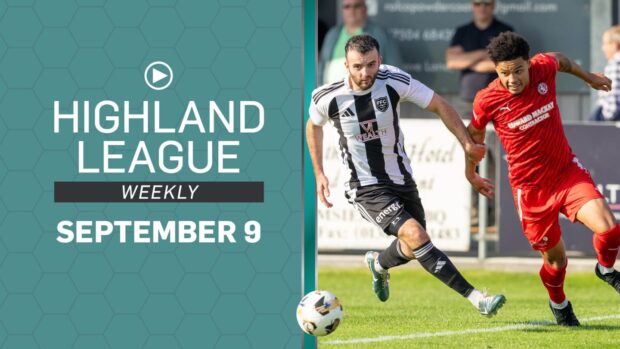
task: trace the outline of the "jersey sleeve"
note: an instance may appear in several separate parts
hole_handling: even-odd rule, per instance
[[[388,83],[395,89],[398,94],[401,101],[405,101],[412,102],[424,109],[428,106],[434,94],[434,91],[422,83],[412,78],[410,74],[396,67],[388,65],[381,65],[380,75],[388,79]]]
[[[410,101],[417,105],[421,108],[425,109],[429,105],[434,94],[434,91],[424,84],[415,79],[411,78],[409,84],[401,97],[405,101]]]
[[[555,79],[555,77],[559,68],[559,63],[555,57],[544,53],[536,55],[532,60],[532,64],[536,65],[538,71],[542,76],[546,78]]]
[[[314,124],[318,126],[322,126],[326,124],[329,119],[328,114],[324,105],[324,103],[320,103],[321,101],[319,99],[319,103],[315,102],[315,98],[312,99],[309,109],[309,113],[310,119]],[[314,97],[314,93],[313,96]]]
[[[491,115],[486,112],[482,105],[482,97],[478,94],[475,98],[473,104],[473,109],[471,119],[471,124],[477,129],[484,129],[488,123],[491,119]]]
[[[420,107],[424,109],[429,105],[434,94],[434,91],[424,84],[417,80],[412,78],[410,74],[399,69],[396,69],[391,72],[394,80],[401,82],[400,87],[398,90],[401,100],[412,102]]]

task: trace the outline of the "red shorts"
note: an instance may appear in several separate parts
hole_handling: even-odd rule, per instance
[[[561,235],[558,217],[560,213],[564,214],[571,222],[575,222],[578,211],[587,202],[594,199],[603,198],[602,194],[598,191],[589,173],[577,163],[573,163],[564,173],[565,174],[553,188],[542,188],[535,186],[513,188],[513,193],[518,215],[525,235],[534,250],[545,251],[553,247],[560,241]]]

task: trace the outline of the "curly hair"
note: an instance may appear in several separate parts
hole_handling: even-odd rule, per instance
[[[496,64],[503,61],[510,61],[520,57],[527,61],[529,58],[529,54],[530,48],[528,42],[521,36],[513,32],[503,32],[492,40],[487,47],[488,52],[491,60]]]
[[[345,46],[345,56],[350,50],[354,50],[363,54],[365,54],[375,49],[380,53],[380,47],[378,42],[375,38],[370,35],[366,34],[357,35],[350,38],[347,42]]]

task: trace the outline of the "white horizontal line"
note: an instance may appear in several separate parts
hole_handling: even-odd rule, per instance
[[[547,321],[538,321],[491,328],[471,329],[452,331],[431,332],[421,333],[414,333],[406,335],[390,336],[385,336],[344,340],[322,341],[321,344],[331,345],[350,344],[369,343],[422,338],[461,335],[468,334],[485,333],[527,329],[544,326],[555,325],[555,322]],[[620,318],[620,314],[602,316],[586,318],[579,321],[582,323]]]

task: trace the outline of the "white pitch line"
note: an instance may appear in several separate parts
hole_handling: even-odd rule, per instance
[[[519,330],[552,325],[556,323],[549,321],[540,321],[542,322],[537,322],[518,324],[492,328],[470,329],[455,331],[428,332],[424,333],[415,333],[406,335],[392,336],[384,336],[368,338],[363,338],[347,340],[337,340],[321,342],[321,344],[331,345],[350,344],[368,343],[410,339],[458,335],[484,333],[498,332],[514,330]],[[620,314],[615,314],[611,315],[586,318],[579,321],[583,323],[611,319],[620,318]]]

